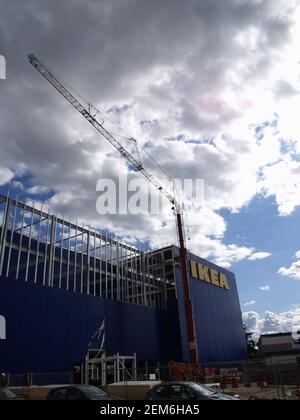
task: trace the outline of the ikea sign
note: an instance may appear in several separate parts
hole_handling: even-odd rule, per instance
[[[191,276],[202,281],[204,281],[210,284],[226,290],[230,290],[229,285],[227,277],[224,273],[220,272],[217,271],[205,265],[191,260],[190,263]]]
[[[5,317],[0,315],[0,340],[5,340],[6,338],[6,322]]]

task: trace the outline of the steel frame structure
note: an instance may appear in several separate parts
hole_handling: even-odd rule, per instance
[[[115,239],[107,233],[103,234],[72,221],[37,207],[34,202],[30,205],[4,195],[0,195],[0,277],[13,278],[49,287],[55,287],[72,292],[91,295],[96,297],[121,301],[128,303],[166,309],[167,305],[167,292],[170,288],[174,288],[174,277],[165,275],[164,260],[164,253],[157,251],[145,251],[129,245]]]

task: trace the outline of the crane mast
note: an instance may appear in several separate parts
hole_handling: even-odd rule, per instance
[[[180,256],[180,261],[183,279],[184,295],[185,311],[189,345],[190,359],[192,363],[198,363],[198,355],[192,304],[190,294],[188,268],[188,262],[183,223],[183,212],[181,204],[161,184],[148,170],[146,170],[141,162],[140,158],[136,159],[129,151],[125,149],[117,139],[101,124],[97,120],[90,112],[90,106],[88,110],[83,104],[82,105],[79,101],[47,67],[40,62],[34,54],[28,54],[28,60],[44,77],[84,118],[107,140],[117,149],[122,156],[158,190],[168,199],[173,206],[175,215],[179,242]],[[136,140],[133,139],[136,146],[137,147]]]

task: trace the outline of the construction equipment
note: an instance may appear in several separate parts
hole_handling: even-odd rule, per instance
[[[39,61],[33,54],[28,54],[29,61],[72,106],[86,118],[89,123],[105,138],[109,141],[130,164],[134,167],[136,171],[140,173],[162,194],[169,200],[172,205],[172,209],[175,215],[179,242],[180,254],[180,259],[183,281],[184,293],[185,311],[189,344],[190,360],[194,364],[198,363],[198,355],[193,313],[193,309],[190,295],[187,250],[185,240],[183,217],[183,209],[181,203],[165,188],[161,184],[143,165],[138,154],[138,160],[127,150],[120,143],[102,124],[97,121],[96,116],[91,114],[91,108],[96,109],[90,105],[86,108],[64,85],[53,72]],[[137,143],[135,139],[131,139],[137,148]]]

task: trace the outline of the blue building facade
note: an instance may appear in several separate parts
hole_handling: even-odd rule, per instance
[[[5,340],[0,340],[0,371],[16,374],[27,372],[67,372],[75,365],[83,362],[93,335],[105,318],[105,350],[110,356],[117,353],[128,355],[136,353],[138,361],[146,361],[153,363],[159,361],[163,363],[172,360],[189,363],[189,356],[181,272],[180,268],[176,266],[176,296],[169,297],[167,308],[161,309],[111,300],[44,286],[1,276],[0,281],[0,315],[4,317],[6,322],[6,333]],[[213,269],[222,271],[228,279],[229,291],[190,276],[190,285],[199,357],[201,361],[209,366],[214,363],[242,360],[247,357],[241,312],[234,274],[220,268],[195,256],[191,256],[194,260]]]
[[[30,372],[70,372],[73,366],[83,363],[95,333],[105,320],[105,336],[104,349],[109,357],[118,353],[129,356],[136,354],[137,362],[166,363],[171,360],[190,363],[185,313],[182,278],[177,247],[171,246],[160,250],[147,252],[130,247],[104,235],[88,230],[7,198],[0,197],[0,212],[2,219],[0,226],[0,372],[18,374]],[[204,365],[211,366],[247,358],[246,345],[235,275],[190,253],[190,290],[199,358]],[[1,210],[1,199],[4,206]]]
[[[210,281],[201,280],[198,271],[194,277],[190,269],[190,292],[193,308],[194,322],[199,359],[209,366],[214,363],[221,363],[225,361],[235,361],[247,359],[247,353],[245,335],[235,275],[231,272],[215,265],[194,255],[190,254],[190,262],[206,268],[206,272],[210,277],[210,271],[217,273],[219,278],[221,274],[225,276],[228,285],[226,289],[223,287],[218,286],[218,281],[214,284]],[[176,266],[176,283],[182,347],[182,356],[185,363],[190,361],[184,305],[184,301],[182,277],[180,268]]]

